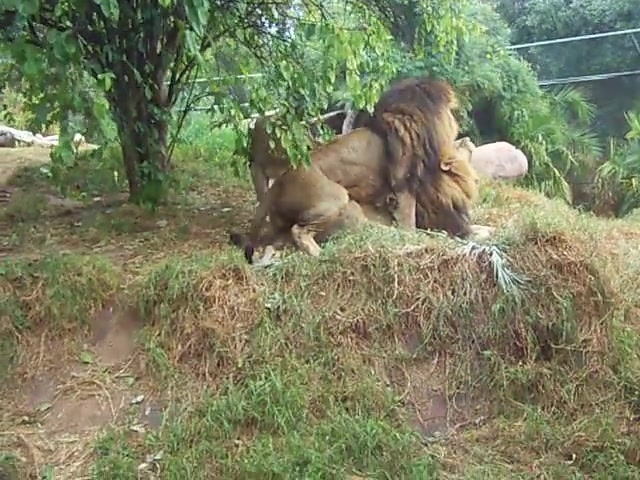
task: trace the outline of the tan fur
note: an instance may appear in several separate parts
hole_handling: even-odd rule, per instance
[[[330,180],[316,166],[293,168],[289,169],[276,179],[259,205],[251,225],[248,239],[233,233],[234,243],[245,248],[245,254],[248,260],[252,262],[253,252],[256,247],[272,245],[277,247],[291,243],[312,256],[317,256],[320,252],[318,241],[322,242],[335,233],[346,228],[353,228],[366,222],[367,218],[358,203],[349,199],[348,191],[337,183]]]
[[[465,237],[475,232],[470,219],[470,207],[478,195],[478,178],[469,161],[474,144],[468,139],[457,140],[458,126],[452,112],[457,102],[451,87],[447,83],[421,78],[400,82],[386,91],[377,103],[373,118],[366,127],[356,129],[324,145],[317,145],[311,153],[311,168],[290,168],[282,147],[271,150],[264,125],[257,122],[254,131],[260,133],[263,138],[252,136],[252,167],[259,167],[263,177],[253,176],[260,203],[246,244],[245,253],[251,260],[255,246],[292,243],[312,255],[319,255],[318,243],[342,228],[349,228],[366,222],[371,216],[382,223],[391,224],[390,212],[402,227],[445,230],[451,235]],[[388,211],[383,210],[382,203],[390,198],[397,203]],[[263,181],[265,188],[260,195],[257,180]],[[276,179],[271,188],[267,190],[268,177]]]
[[[284,148],[278,139],[274,139],[274,147],[270,147],[270,138],[266,126],[269,119],[265,117],[259,117],[253,127],[249,129],[248,161],[258,203],[263,200],[269,185],[269,180],[273,180],[290,168],[290,163]],[[342,132],[344,118],[347,113],[341,113],[323,120],[324,124],[336,133]],[[353,122],[353,128],[365,125],[371,118],[369,113],[359,109]],[[315,148],[321,144],[314,134],[318,128],[315,122],[308,128],[310,137]]]
[[[386,191],[386,183],[384,179],[384,170],[387,160],[384,140],[368,128],[357,128],[347,134],[339,136],[325,144],[318,144],[311,153],[311,163],[329,179],[347,189],[350,197],[358,203],[367,204],[379,203]],[[256,134],[252,148],[257,149],[262,148],[262,155],[256,155],[252,165],[252,172],[255,171],[254,182],[258,196],[258,200],[261,204],[267,192],[268,179],[275,180],[291,167],[282,150],[267,150],[268,140]],[[262,125],[256,124],[256,129],[265,129]]]
[[[249,131],[249,164],[251,176],[258,202],[262,202],[269,187],[269,179],[274,179],[278,177],[291,166],[281,143],[277,140],[273,148],[270,146],[268,133],[266,127],[268,120],[266,117],[260,117],[256,121],[253,127]]]
[[[464,237],[470,234],[470,207],[477,197],[477,177],[469,161],[459,157],[455,142],[459,128],[452,111],[457,107],[457,100],[452,89],[446,82],[425,78],[412,78],[394,84],[383,93],[375,107],[371,128],[386,140],[388,155],[386,169],[389,189],[395,201],[391,209],[398,224],[408,228],[442,228],[452,235]]]
[[[376,105],[373,119],[367,119],[367,127],[358,128],[324,145],[317,145],[311,153],[311,162],[331,180],[346,188],[351,198],[359,203],[379,206],[391,200],[387,206],[399,225],[410,228],[443,229],[452,235],[464,237],[470,234],[470,207],[477,197],[477,176],[468,159],[460,158],[455,139],[458,133],[458,125],[451,111],[457,107],[457,100],[450,86],[444,82],[423,78],[400,81],[384,92]],[[262,138],[252,139],[252,174],[259,202],[264,197],[268,180],[276,178],[287,168],[288,162],[282,149],[275,151],[269,148],[266,132],[263,126]],[[260,127],[257,123],[255,131],[259,132]]]
[[[313,150],[311,167],[290,168],[274,180],[265,197],[258,207],[247,238],[237,234],[232,234],[232,242],[244,248],[247,259],[252,261],[255,248],[271,245],[277,248],[292,243],[314,257],[320,253],[318,242],[322,242],[341,230],[352,229],[371,221],[388,226],[392,226],[392,218],[386,208],[376,205],[377,193],[384,184],[382,178],[386,160],[381,139],[368,129],[360,129]],[[456,157],[447,159],[447,168],[454,172],[464,171],[470,158],[473,144],[462,139],[455,143]],[[436,228],[445,229],[446,223],[434,212],[425,213],[420,207],[417,211],[417,223],[422,224],[428,220],[439,224]],[[329,179],[325,171],[335,176]],[[349,190],[342,185],[354,186]],[[367,153],[359,156],[353,152]]]
[[[311,153],[311,163],[329,179],[347,189],[350,198],[361,204],[375,204],[387,189],[384,180],[384,170],[386,163],[386,154],[384,142],[381,138],[368,128],[357,128],[349,133],[338,137],[326,144],[317,146]]]
[[[470,205],[477,200],[479,193],[479,177],[471,164],[471,157],[475,146],[467,136],[454,142],[454,150],[447,150],[448,157],[441,157],[439,167],[445,174],[441,176],[439,188],[418,192],[417,196],[425,202],[426,208],[419,206],[416,210],[416,227],[423,229],[435,229],[450,232],[460,229],[460,220],[465,223],[465,236],[472,234],[470,211]]]

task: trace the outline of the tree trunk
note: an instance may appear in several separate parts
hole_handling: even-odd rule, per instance
[[[134,203],[146,203],[157,204],[163,200],[167,191],[166,178],[169,168],[168,145],[168,122],[171,112],[165,101],[166,89],[155,87],[156,92],[150,100],[144,93],[149,90],[142,85],[121,79],[115,83],[113,93],[108,97],[117,127],[129,189],[129,200]]]
[[[158,122],[146,126],[142,135],[138,133],[131,123],[124,125],[118,129],[125,169],[129,186],[129,198],[132,203],[150,202],[156,204],[164,198],[166,192],[165,177],[168,170],[168,164],[166,130],[167,130],[166,122]]]

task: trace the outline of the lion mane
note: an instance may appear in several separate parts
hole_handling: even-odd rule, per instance
[[[398,224],[410,228],[442,229],[455,236],[465,237],[470,234],[470,206],[478,197],[477,175],[471,164],[465,156],[461,156],[455,143],[460,129],[452,111],[459,106],[454,91],[448,83],[427,77],[418,77],[400,81],[390,86],[381,96],[375,106],[370,128],[384,138],[387,152],[386,176],[393,203],[391,209]]]
[[[402,227],[443,230],[453,236],[466,237],[474,233],[470,215],[471,206],[478,195],[478,177],[470,162],[471,152],[475,147],[467,138],[456,141],[459,128],[452,111],[458,105],[453,90],[447,83],[427,78],[417,78],[399,82],[385,91],[375,106],[373,117],[360,127],[325,144],[317,145],[311,153],[311,169],[291,167],[286,157],[278,155],[270,166],[280,170],[267,174],[276,181],[270,190],[266,185],[246,242],[240,242],[240,235],[231,239],[237,245],[244,243],[250,251],[280,237],[289,242],[293,233],[293,242],[310,253],[317,254],[319,250],[313,238],[333,229],[331,225],[341,219],[347,204],[353,202],[365,209],[388,214]],[[264,144],[255,146],[255,152],[263,155],[271,149],[263,136]],[[260,232],[269,223],[271,232],[264,237]]]

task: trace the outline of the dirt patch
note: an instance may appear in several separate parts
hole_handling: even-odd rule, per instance
[[[98,312],[91,324],[91,333],[77,358],[67,357],[26,381],[21,388],[16,388],[2,409],[1,421],[3,434],[0,438],[0,452],[9,452],[16,456],[20,465],[19,478],[34,478],[41,475],[45,468],[53,468],[56,479],[76,479],[88,474],[92,453],[91,445],[105,428],[111,425],[126,423],[135,428],[141,424],[155,429],[162,423],[163,405],[145,393],[146,386],[137,382],[136,348],[135,337],[142,324],[132,310],[121,310],[110,306]],[[53,341],[45,347],[47,352],[59,352],[66,347]]]
[[[401,367],[395,364],[386,374],[390,381],[401,394],[409,424],[429,442],[447,438],[457,433],[468,426],[476,425],[484,421],[485,417],[481,402],[471,400],[470,396],[464,393],[453,393],[448,391],[446,378],[447,372],[447,363],[446,356],[436,356],[430,361],[420,360],[411,365]]]
[[[0,148],[0,185],[6,185],[15,174],[20,170],[29,167],[50,163],[50,156],[51,150],[47,148],[35,147],[28,147],[24,148]]]
[[[206,207],[185,206],[176,204],[161,207],[154,213],[149,213],[138,207],[123,203],[125,195],[108,197],[79,208],[70,205],[52,206],[50,201],[43,206],[47,213],[37,215],[37,220],[24,224],[0,220],[0,256],[15,256],[37,258],[42,255],[43,244],[51,251],[81,253],[106,256],[126,271],[135,274],[140,270],[164,258],[196,251],[224,249],[229,246],[229,231],[236,230],[245,231],[253,214],[253,207],[245,191],[220,188],[210,194]],[[7,205],[2,205],[0,199],[0,217]]]
[[[124,361],[135,352],[136,344],[136,335],[142,326],[142,322],[135,314],[134,310],[116,310],[113,306],[109,306],[98,312],[92,323],[93,339],[94,350],[100,362],[106,365],[111,366],[116,365]]]
[[[42,419],[42,423],[49,434],[57,435],[76,434],[93,430],[115,422],[124,405],[126,394],[123,390],[109,389],[96,380],[82,376],[76,382],[72,377],[66,385],[58,385],[57,389],[59,393],[47,415]]]

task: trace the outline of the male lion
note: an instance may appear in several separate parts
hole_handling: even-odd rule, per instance
[[[291,166],[281,141],[276,140],[273,148],[269,145],[270,137],[265,126],[269,119],[263,116],[258,118],[249,132],[248,162],[257,199],[259,203],[264,199],[270,180],[275,179]],[[349,131],[364,125],[372,118],[368,111],[360,110],[355,112],[355,118],[347,118],[347,112],[339,112],[330,116],[324,116],[309,125],[309,136],[316,141],[318,134],[317,123],[322,122],[337,134],[342,134],[344,125],[349,119]]]
[[[457,100],[452,89],[446,82],[423,77],[399,81],[384,92],[375,106],[370,128],[386,140],[387,156],[385,178],[389,181],[388,188],[395,201],[395,205],[392,209],[394,217],[398,224],[407,228],[434,228],[443,229],[455,236],[465,237],[471,233],[470,206],[478,196],[477,175],[469,162],[459,161],[454,142],[460,130],[452,112],[457,106]]]
[[[397,204],[390,209],[401,226],[425,229],[442,229],[455,236],[465,237],[471,233],[470,206],[478,197],[477,175],[468,160],[457,155],[455,141],[458,131],[458,125],[451,111],[456,105],[456,99],[450,86],[444,82],[425,78],[401,81],[384,92],[376,105],[373,118],[361,117],[366,125],[338,137],[327,144],[316,146],[311,153],[311,163],[330,179],[346,188],[351,198],[361,204],[381,206],[391,200]],[[252,171],[259,202],[264,198],[269,178],[275,179],[290,166],[282,148],[278,151],[270,150],[266,130],[259,134],[260,127],[257,123],[252,146]]]
[[[231,242],[243,248],[248,261],[252,264],[255,248],[265,246],[278,247],[292,243],[310,255],[317,256],[320,252],[319,242],[323,242],[339,230],[355,228],[369,221],[391,226],[392,219],[387,209],[371,203],[380,185],[381,172],[385,164],[385,156],[369,157],[370,161],[359,161],[360,157],[328,155],[329,158],[348,166],[351,160],[353,169],[348,171],[359,170],[357,175],[330,179],[318,165],[335,174],[336,165],[324,160],[324,156],[320,157],[308,168],[304,167],[290,168],[277,178],[267,192],[263,202],[259,204],[247,238],[236,233],[231,234]],[[457,159],[449,158],[449,163],[443,167],[455,170],[458,163],[468,163],[475,145],[466,137],[454,143]],[[359,135],[375,143],[375,139],[382,142],[378,136],[365,129],[360,129]],[[339,139],[314,151],[314,156],[324,150],[331,151],[331,144],[342,144]],[[353,178],[370,179],[369,183],[351,184],[348,180]],[[379,144],[374,151],[381,152],[383,147]],[[344,184],[352,186],[351,190],[345,189]],[[351,150],[341,148],[339,152],[348,152]]]

